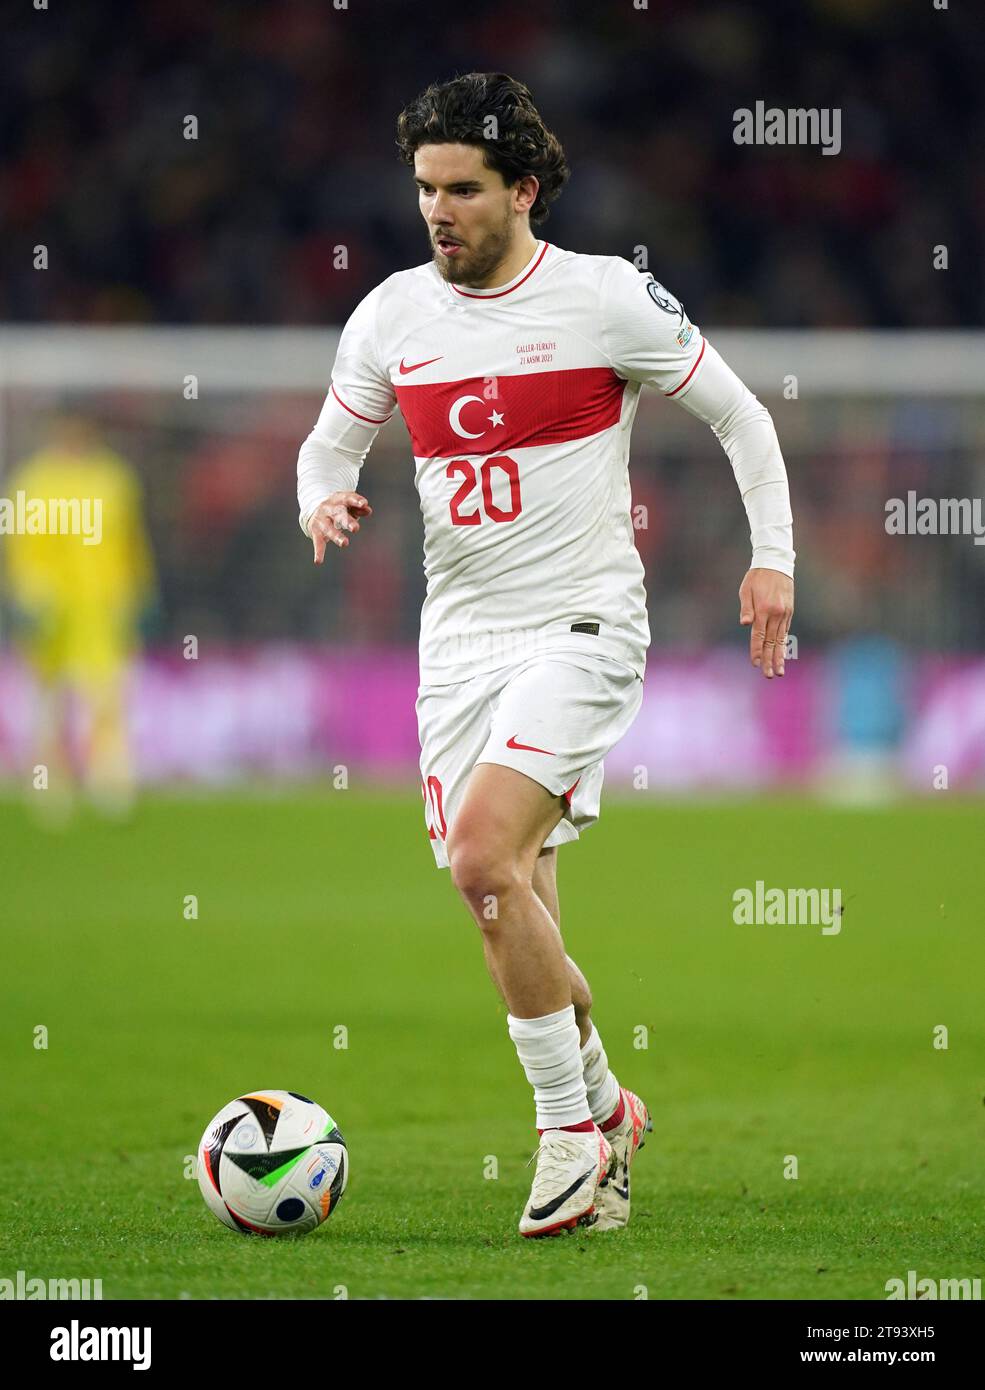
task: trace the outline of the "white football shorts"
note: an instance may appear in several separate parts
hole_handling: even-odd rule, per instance
[[[463,797],[470,772],[477,763],[497,763],[520,771],[566,801],[563,817],[544,842],[545,848],[577,839],[581,831],[599,818],[604,757],[630,728],[642,702],[643,680],[629,666],[606,656],[567,654],[552,656],[542,655],[453,684],[420,686],[416,707],[422,752],[420,765],[426,824],[437,867],[449,867],[445,843]]]

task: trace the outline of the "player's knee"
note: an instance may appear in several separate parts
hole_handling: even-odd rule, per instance
[[[577,990],[572,986],[572,1003],[575,1011],[576,1019],[579,1023],[589,1020],[593,1002],[590,990],[584,985]]]
[[[477,915],[481,915],[483,920],[496,921],[498,902],[521,886],[522,877],[511,855],[476,838],[465,836],[456,838],[451,836],[447,847],[451,877],[457,891]]]

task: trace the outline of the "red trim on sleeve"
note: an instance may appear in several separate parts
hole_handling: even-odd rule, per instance
[[[683,381],[672,391],[664,394],[669,398],[675,395],[687,385],[700,363],[704,354],[706,343],[702,338],[702,343],[701,350],[697,358],[690,371]]]
[[[390,415],[379,419],[364,416],[359,414],[346,405],[346,403],[341,400],[332,382],[331,388],[331,392],[342,407],[356,418],[362,421],[370,423],[381,424],[390,418]]]

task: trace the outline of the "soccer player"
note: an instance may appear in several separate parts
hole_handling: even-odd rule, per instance
[[[649,635],[642,564],[634,543],[628,474],[629,435],[643,385],[650,385],[710,425],[728,456],[749,518],[753,559],[740,587],[740,623],[752,626],[750,658],[768,680],[783,674],[785,640],[793,608],[792,522],[785,469],[771,418],[661,284],[620,257],[576,254],[536,238],[531,228],[543,221],[569,174],[562,146],[546,128],[525,85],[504,74],[472,73],[427,89],[399,115],[397,147],[412,170],[433,256],[429,263],[391,275],[357,305],[341,336],[327,399],[297,461],[300,521],[320,565],[329,546],[345,549],[373,511],[357,484],[361,466],[380,428],[399,405],[411,439],[425,532],[418,713],[426,823],[437,865],[446,868],[481,933],[488,971],[508,1007],[508,1029],[534,1093],[540,1141],[531,1195],[519,1224],[523,1236],[544,1236],[580,1225],[612,1230],[629,1221],[629,1167],[651,1124],[645,1104],[614,1077],[592,1016],[590,987],[561,942],[556,876],[557,846],[576,839],[599,815],[604,756],[629,728],[640,706]]]
[[[134,800],[134,773],[127,729],[126,679],[139,647],[139,618],[156,593],[154,564],[145,526],[140,482],[130,465],[103,442],[93,421],[69,411],[52,420],[44,446],[23,462],[10,481],[11,495],[70,518],[88,515],[99,520],[88,535],[36,525],[5,538],[1,551],[20,647],[36,682],[36,728],[31,763],[47,766],[49,779],[42,801],[35,792],[30,802],[52,825],[66,820],[81,789],[97,809],[115,818],[129,814]],[[83,734],[77,760],[72,757],[71,732],[75,707],[82,709]]]

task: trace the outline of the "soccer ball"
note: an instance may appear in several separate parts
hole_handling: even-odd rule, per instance
[[[218,1111],[199,1143],[197,1172],[200,1189],[208,1208],[229,1228],[247,1234],[278,1236],[305,1234],[319,1226],[337,1206],[348,1181],[348,1154],[344,1139],[331,1116],[319,1105],[298,1093],[280,1090],[263,1090],[240,1096]]]

